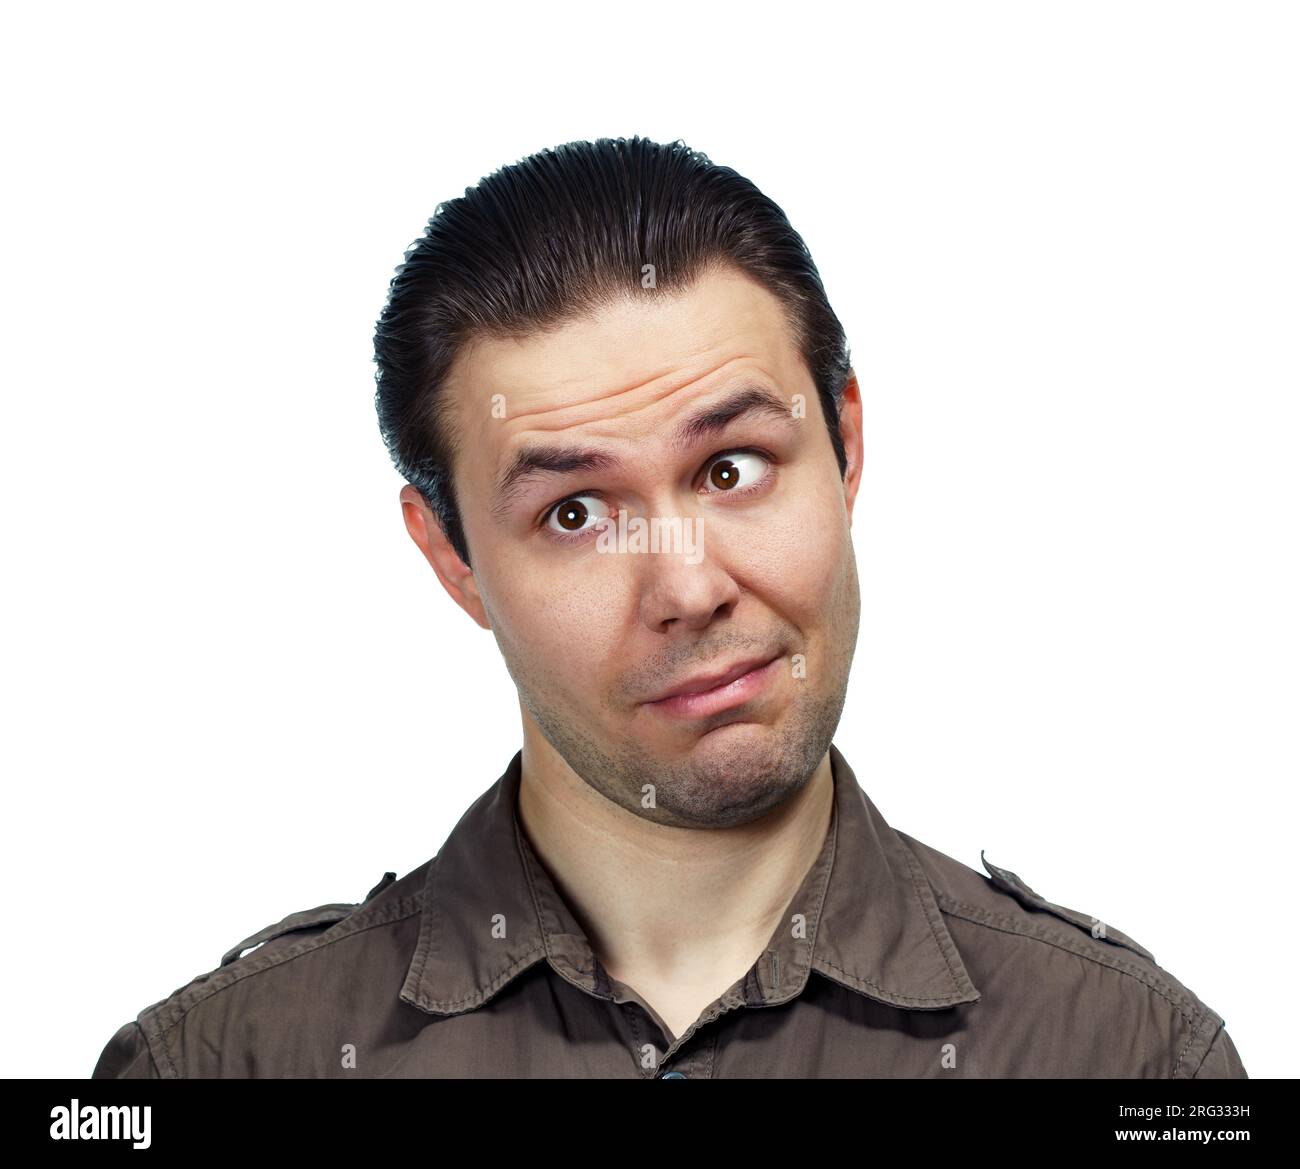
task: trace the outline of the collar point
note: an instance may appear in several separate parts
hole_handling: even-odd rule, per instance
[[[885,1005],[913,1010],[936,1010],[977,1003],[981,1000],[981,993],[967,977],[957,980],[949,991],[935,995],[917,995],[889,989],[837,967],[827,965],[814,959],[813,967],[820,975],[865,997]]]

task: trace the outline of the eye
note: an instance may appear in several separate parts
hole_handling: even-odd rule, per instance
[[[753,451],[734,451],[721,455],[709,464],[705,476],[705,493],[743,492],[749,488],[759,486],[765,478],[764,472],[770,465],[765,457]]]
[[[601,520],[614,518],[608,515],[604,504],[595,496],[583,495],[568,498],[555,505],[546,516],[544,525],[548,532],[560,540],[580,539],[598,529]]]

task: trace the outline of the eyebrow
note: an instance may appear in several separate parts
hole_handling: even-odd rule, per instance
[[[541,478],[578,472],[600,472],[620,467],[621,460],[602,450],[572,446],[559,447],[530,445],[520,449],[497,479],[491,512],[500,521],[504,521],[511,506],[531,483]],[[758,386],[747,386],[679,423],[668,441],[669,448],[678,451],[687,450],[704,438],[721,432],[737,419],[749,415],[775,418],[797,426],[788,403],[772,391]]]

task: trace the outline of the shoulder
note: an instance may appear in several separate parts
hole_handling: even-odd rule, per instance
[[[935,895],[936,903],[991,1017],[1004,1016],[1029,1028],[1049,1026],[1059,1042],[1065,1035],[1076,1060],[1076,1075],[1152,1075],[1174,1078],[1245,1073],[1215,1068],[1240,1066],[1221,1017],[1171,973],[1160,966],[1151,951],[1122,930],[1092,914],[1049,900],[1014,872],[981,859],[986,875],[905,834],[897,834],[918,862]]]
[[[102,1051],[91,1078],[248,1076],[271,1074],[267,1057],[283,1045],[292,1029],[328,1014],[332,1000],[348,999],[359,982],[378,977],[410,959],[410,950],[382,936],[406,928],[414,940],[430,863],[426,863],[400,879],[390,871],[360,901],[327,903],[294,912],[261,928],[226,949],[217,965],[140,1011],[135,1020],[121,1026]]]

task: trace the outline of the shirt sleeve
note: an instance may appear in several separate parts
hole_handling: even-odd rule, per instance
[[[1226,1030],[1221,1028],[1211,1044],[1200,1066],[1192,1078],[1207,1079],[1216,1078],[1233,1079],[1245,1079],[1249,1078],[1234,1044]]]
[[[154,1079],[161,1078],[139,1023],[132,1021],[122,1026],[109,1041],[103,1050],[91,1075],[91,1079]]]

